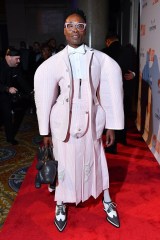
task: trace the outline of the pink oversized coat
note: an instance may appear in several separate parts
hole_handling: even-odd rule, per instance
[[[57,188],[55,196],[56,200],[67,202],[78,202],[87,200],[91,195],[96,198],[103,190],[109,187],[108,170],[101,140],[102,133],[104,128],[118,130],[124,128],[123,95],[122,78],[120,68],[116,62],[104,53],[85,46],[87,62],[87,75],[89,103],[89,130],[87,135],[76,141],[73,138],[68,144],[66,140],[70,122],[70,114],[72,98],[72,89],[73,83],[71,69],[67,51],[67,47],[63,50],[45,61],[36,71],[34,84],[35,94],[35,99],[40,135],[47,135],[51,132],[53,139],[53,143],[56,149],[55,154],[57,158],[59,166],[59,182],[61,182]],[[90,178],[82,173],[89,171]],[[89,163],[87,159],[92,159]],[[60,94],[58,94],[60,88]],[[87,169],[90,164],[91,166]]]

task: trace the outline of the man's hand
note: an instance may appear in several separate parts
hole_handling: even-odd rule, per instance
[[[12,94],[17,94],[15,93],[19,90],[14,87],[10,87],[8,90],[9,93]]]
[[[54,145],[52,144],[52,140],[51,136],[46,136],[44,137],[43,138],[43,142],[45,147],[48,147]]]
[[[135,77],[135,73],[129,70],[127,71],[129,72],[124,74],[124,79],[127,80],[131,80]]]
[[[115,140],[115,134],[114,130],[108,129],[106,132],[106,147],[110,147],[112,144],[113,146],[113,144]]]

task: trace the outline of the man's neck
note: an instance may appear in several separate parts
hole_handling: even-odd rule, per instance
[[[83,45],[83,43],[79,45],[72,45],[68,44],[69,46],[73,48],[77,48]]]

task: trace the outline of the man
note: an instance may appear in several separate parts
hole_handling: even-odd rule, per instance
[[[41,66],[39,65],[50,57],[52,56],[52,50],[50,46],[46,43],[44,43],[43,45],[42,43],[41,50],[41,58],[37,61],[37,65],[36,68],[39,66]]]
[[[116,131],[116,138],[115,143],[111,147],[106,149],[106,152],[110,152],[115,153],[117,152],[117,142],[121,142],[121,143],[126,145],[127,144],[126,137],[126,128],[127,121],[132,115],[132,109],[133,99],[135,96],[135,85],[136,65],[136,54],[134,49],[132,45],[130,44],[129,44],[124,47],[122,47],[121,43],[120,43],[118,35],[112,32],[110,32],[106,37],[105,41],[106,47],[107,48],[102,49],[102,52],[106,53],[108,55],[116,61],[119,65],[121,67],[123,80],[124,98],[124,103],[125,123],[125,129],[121,131]]]
[[[64,27],[64,32],[68,45],[61,51],[44,62],[37,70],[35,74],[35,99],[37,110],[40,134],[44,136],[44,145],[53,144],[54,153],[55,157],[58,162],[58,181],[55,192],[56,209],[54,222],[59,231],[63,231],[67,222],[66,203],[68,202],[77,204],[86,200],[91,196],[96,198],[104,191],[103,201],[104,209],[107,215],[107,220],[116,227],[120,226],[116,205],[112,201],[109,194],[109,186],[108,171],[105,154],[103,148],[101,136],[104,128],[107,128],[106,137],[106,143],[108,147],[114,143],[114,129],[123,129],[124,125],[123,102],[123,94],[121,74],[121,70],[116,62],[102,52],[90,48],[84,44],[84,40],[86,32],[86,18],[82,10],[76,10],[66,17]]]
[[[15,121],[13,122],[13,102],[17,99],[18,95],[16,94],[23,89],[24,92],[30,93],[31,91],[29,87],[24,80],[22,76],[22,73],[19,66],[20,60],[20,54],[18,50],[14,48],[9,48],[6,52],[5,59],[0,62],[0,111],[2,119],[3,125],[4,123],[6,138],[7,142],[17,146],[18,142],[15,138],[16,133],[18,129],[20,122],[22,119],[22,112],[24,113],[24,108],[25,110],[26,101],[25,101],[25,105],[22,106],[21,107],[22,111],[21,112],[16,112],[15,110],[15,115],[14,117]]]
[[[48,45],[51,49],[52,55],[56,54],[58,52],[57,47],[56,39],[54,38],[50,38],[47,42]]]

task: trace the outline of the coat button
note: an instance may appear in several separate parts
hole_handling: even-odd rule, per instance
[[[68,88],[70,88],[70,85],[68,85]]]
[[[78,131],[80,132],[81,130],[79,127]]]
[[[88,114],[90,112],[87,111],[84,113]]]
[[[67,98],[66,101],[67,102],[70,100]]]

